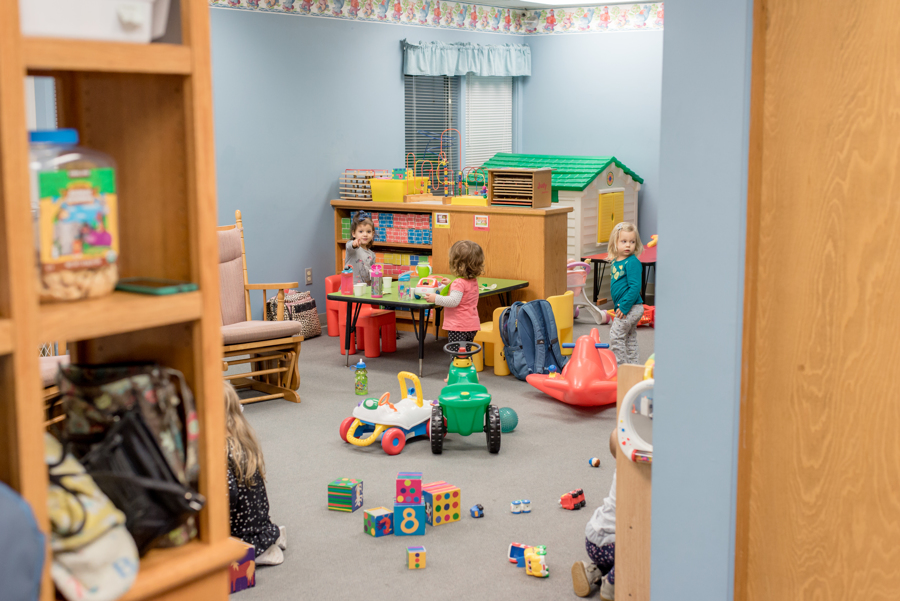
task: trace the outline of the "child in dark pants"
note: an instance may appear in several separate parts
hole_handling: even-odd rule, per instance
[[[600,597],[602,601],[614,601],[615,563],[615,525],[616,479],[614,475],[609,494],[595,511],[585,528],[585,547],[591,562],[576,561],[572,568],[573,588],[576,595],[580,597],[588,597],[596,585],[600,584]],[[617,446],[616,434],[614,430],[609,440],[610,450],[614,457]]]

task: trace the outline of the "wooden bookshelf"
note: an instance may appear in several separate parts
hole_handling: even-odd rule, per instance
[[[432,249],[432,245],[424,244],[399,243],[389,242],[373,242],[372,246],[376,248],[387,248],[410,249],[415,249],[428,250]],[[340,240],[337,242],[345,247],[348,241],[349,240]]]
[[[43,424],[38,349],[45,340],[66,340],[74,361],[91,364],[120,361],[156,361],[182,371],[194,393],[200,425],[200,491],[208,501],[199,518],[200,539],[179,548],[153,551],[142,559],[138,578],[124,600],[171,598],[225,600],[228,594],[227,566],[244,552],[230,537],[225,458],[225,424],[221,372],[221,342],[216,227],[217,222],[209,40],[209,8],[206,0],[181,0],[181,45],[157,44],[146,45],[23,37],[19,30],[18,0],[0,0],[0,172],[0,382],[0,480],[19,492],[30,505],[41,528],[48,533],[47,496],[48,479],[43,454]],[[24,78],[29,72],[55,77],[59,126],[78,129],[82,145],[107,153],[117,161],[120,245],[119,275],[189,280],[198,284],[197,292],[161,297],[122,293],[71,303],[39,304],[36,286],[25,107]],[[45,565],[40,599],[50,601],[55,597],[47,561]]]

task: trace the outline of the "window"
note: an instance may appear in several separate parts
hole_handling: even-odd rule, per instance
[[[512,153],[512,102],[513,88],[512,77],[476,76],[470,73],[466,79],[466,127],[465,154],[467,166],[479,166],[499,152]]]
[[[405,153],[414,153],[417,161],[425,159],[432,161],[436,170],[438,165],[438,157],[441,147],[441,133],[448,129],[458,129],[457,111],[459,96],[459,85],[458,78],[445,76],[415,76],[405,75],[404,79],[405,87]],[[444,150],[448,156],[451,171],[455,173],[459,171],[459,143],[457,133],[449,132],[444,137]]]

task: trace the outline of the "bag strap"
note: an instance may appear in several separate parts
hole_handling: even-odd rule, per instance
[[[548,335],[549,339],[548,346],[557,367],[559,371],[564,367],[568,360],[567,356],[562,355],[558,334],[558,331],[551,305],[548,301],[542,301],[540,306],[544,321],[547,326]]]
[[[533,345],[534,349],[534,361],[530,367],[533,373],[540,374],[544,373],[544,368],[546,356],[546,338],[547,334],[542,321],[540,307],[535,303],[541,303],[539,299],[526,304],[524,308],[524,313],[530,321],[534,335]]]
[[[146,489],[171,494],[183,501],[186,509],[198,512],[202,509],[205,503],[205,498],[200,494],[182,485],[155,479],[129,474],[124,474],[107,471],[96,471],[89,474],[95,481],[107,480],[106,481],[114,480],[138,485]]]

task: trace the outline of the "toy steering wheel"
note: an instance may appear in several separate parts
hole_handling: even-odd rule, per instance
[[[482,351],[482,346],[474,342],[452,342],[445,345],[443,350],[447,353],[454,357],[463,358],[468,358],[474,356]],[[470,350],[475,346],[475,350],[461,351],[460,348],[463,345],[467,345]]]

